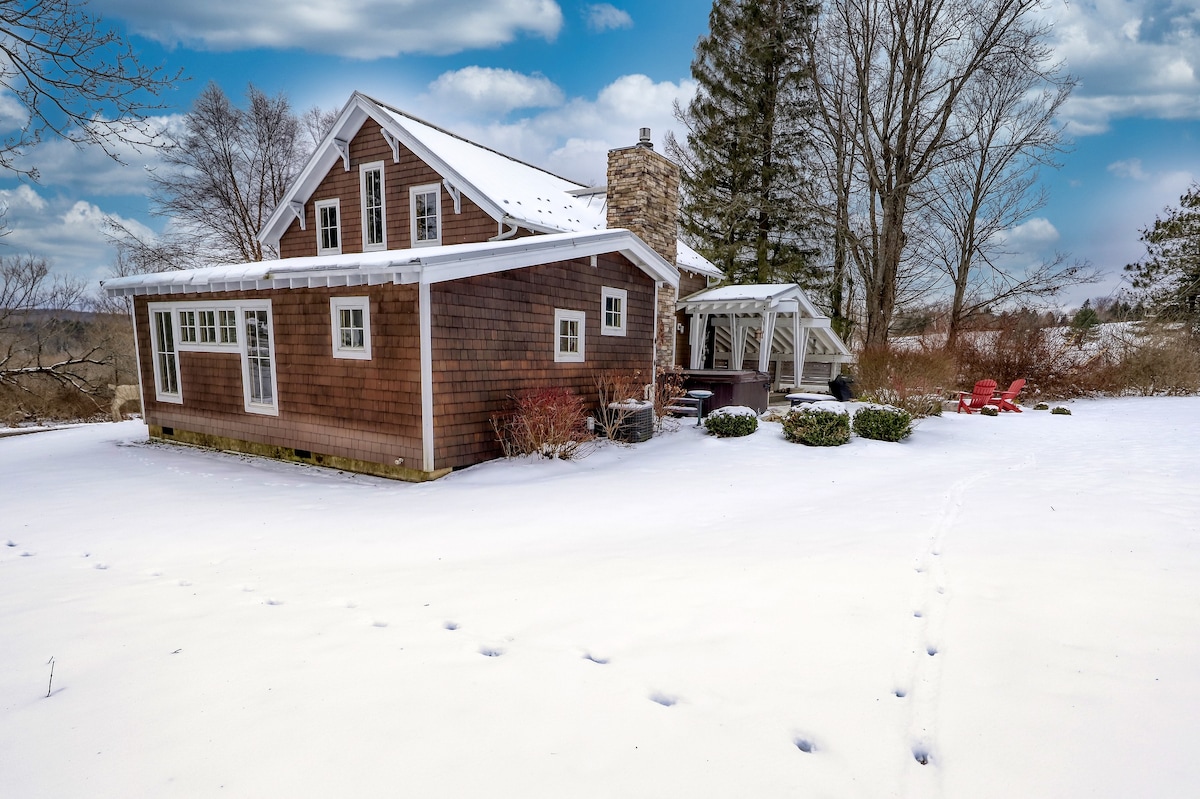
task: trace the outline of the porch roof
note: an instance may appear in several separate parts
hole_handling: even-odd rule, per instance
[[[541,235],[505,241],[477,243],[271,260],[129,276],[102,281],[102,286],[109,297],[249,290],[442,282],[513,269],[612,253],[621,253],[651,277],[677,287],[680,273],[634,234],[621,228],[595,231]]]

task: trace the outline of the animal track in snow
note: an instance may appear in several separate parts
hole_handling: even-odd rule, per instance
[[[35,553],[28,551],[24,551],[20,553],[20,557],[25,558],[32,557],[36,554]]]
[[[905,698],[907,695],[907,691],[898,687],[893,693],[895,697],[900,698]]]
[[[454,631],[459,629],[459,623],[452,621],[445,621],[442,626],[445,630],[450,631]]]
[[[108,564],[101,562],[97,562],[99,563],[94,564],[94,569],[99,570],[106,570],[109,568]]]
[[[491,658],[501,657],[505,652],[504,648],[497,647],[481,646],[478,650],[480,654]]]
[[[283,601],[272,597],[266,599],[264,604],[271,606],[278,606],[283,604]]]
[[[376,628],[386,628],[389,623],[384,620],[374,620],[371,625]]]
[[[655,692],[649,695],[650,700],[665,707],[671,707],[678,703],[678,697],[677,697],[660,692]]]
[[[178,585],[182,587],[189,587],[193,584],[188,580],[182,580],[182,579],[178,581]]]
[[[597,664],[604,665],[608,664],[609,660],[608,658],[595,655],[589,652],[583,655],[583,659],[590,661]]]
[[[793,740],[793,744],[802,752],[807,753],[812,753],[816,751],[816,746],[809,738],[798,737]]]
[[[929,764],[931,758],[928,752],[923,747],[918,747],[913,749],[912,753],[915,760],[922,766]]]
[[[930,656],[934,656],[938,653],[938,649],[934,646],[930,645],[931,646],[926,647],[926,653]]]
[[[17,543],[11,540],[9,540],[5,543],[7,547],[14,548],[19,545],[17,545]]]

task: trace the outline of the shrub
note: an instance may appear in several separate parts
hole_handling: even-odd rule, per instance
[[[1045,403],[1039,403],[1034,406],[1034,410],[1049,410],[1049,405]]]
[[[641,399],[647,392],[647,387],[643,385],[640,371],[626,372],[609,370],[597,374],[594,379],[597,391],[599,403],[595,418],[596,430],[598,434],[610,439],[619,440],[620,434],[630,420],[631,416],[642,408]]]
[[[1071,411],[1067,407],[1059,406],[1052,409],[1051,414],[1056,415],[1071,415]]]
[[[1200,390],[1200,353],[1186,335],[1176,331],[1165,330],[1155,332],[1141,340],[1125,342],[1123,349],[1112,368],[1114,381],[1123,391],[1144,396],[1163,395],[1179,396],[1193,394]]]
[[[748,435],[754,433],[758,427],[758,417],[753,409],[742,406],[727,406],[714,411],[705,418],[704,425],[708,433],[721,437],[736,437]]]
[[[786,439],[792,442],[813,446],[836,446],[848,443],[850,436],[850,418],[847,412],[838,404],[823,402],[803,406],[789,411],[782,421],[783,431]]]
[[[656,369],[655,390],[653,398],[656,429],[661,431],[671,417],[667,407],[672,405],[673,401],[684,394],[683,384],[684,380],[682,367],[662,368]]]
[[[493,427],[506,457],[534,454],[549,458],[572,459],[586,455],[586,445],[594,437],[587,430],[586,413],[581,398],[560,387],[534,391],[512,399],[515,408],[511,414],[492,417]]]
[[[999,409],[993,406],[985,406],[980,409],[980,413],[985,416],[994,417],[999,415]]]
[[[852,426],[854,433],[864,438],[882,441],[897,442],[909,436],[913,429],[913,417],[908,411],[891,406],[869,405],[859,409],[854,415]]]
[[[856,387],[863,400],[900,408],[915,417],[942,415],[942,388],[955,384],[955,362],[952,353],[922,345],[909,349],[883,347],[865,351],[860,355],[856,370]]]

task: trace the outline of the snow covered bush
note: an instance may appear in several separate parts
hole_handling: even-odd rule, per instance
[[[806,405],[790,410],[782,420],[783,431],[786,439],[792,442],[813,446],[836,446],[848,443],[850,436],[850,417],[840,403],[832,402],[819,402]]]
[[[758,418],[756,413],[753,409],[743,406],[726,406],[710,413],[704,420],[704,425],[708,433],[721,437],[736,437],[748,435],[754,433],[758,427]]]
[[[515,409],[510,415],[492,417],[492,424],[506,457],[535,454],[548,458],[570,459],[581,457],[586,453],[585,446],[594,437],[587,429],[587,415],[580,397],[562,388],[547,388],[513,398]]]
[[[1067,408],[1062,406],[1058,406],[1051,410],[1051,414],[1056,415],[1071,415],[1071,411]]]
[[[988,405],[980,408],[980,413],[985,416],[989,416],[993,417],[999,415],[999,409],[994,406]]]
[[[913,429],[913,415],[904,409],[882,405],[868,405],[861,408],[855,413],[852,424],[853,432],[863,438],[891,442],[897,442],[909,436]]]
[[[1045,403],[1039,403],[1034,406],[1034,410],[1049,410],[1050,406]]]

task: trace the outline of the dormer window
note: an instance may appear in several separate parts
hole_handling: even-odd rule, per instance
[[[318,255],[341,254],[340,219],[340,204],[338,199],[316,201],[315,206],[317,221]]]
[[[440,206],[440,184],[432,184],[410,188],[411,241],[413,246],[432,246],[441,244]]]
[[[363,250],[368,251],[386,249],[386,240],[383,173],[385,164],[380,161],[360,166],[360,175],[362,206],[362,220]]]

